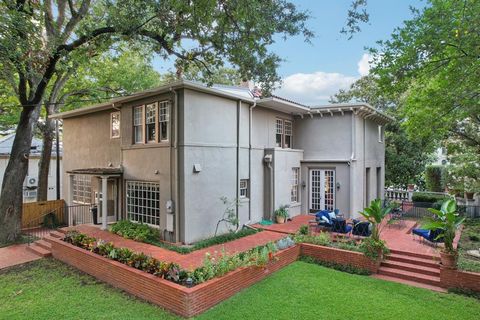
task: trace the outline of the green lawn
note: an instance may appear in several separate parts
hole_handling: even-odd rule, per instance
[[[480,302],[474,299],[452,294],[440,294],[425,290],[377,280],[369,277],[352,275],[303,262],[296,262],[200,316],[199,319],[390,319],[463,319],[480,319]],[[42,259],[22,267],[5,272],[0,272],[0,319],[176,319],[172,315],[148,303],[144,303],[78,272],[73,269],[53,260]]]

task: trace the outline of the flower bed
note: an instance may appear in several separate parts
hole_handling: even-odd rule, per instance
[[[51,238],[52,250],[53,257],[73,266],[82,271],[138,297],[158,305],[172,312],[185,317],[191,317],[201,313],[245,288],[261,280],[273,272],[293,262],[298,258],[300,250],[298,245],[272,253],[271,259],[262,266],[251,264],[245,267],[240,267],[235,270],[192,287],[187,287],[160,276],[145,272],[128,265],[58,239]]]
[[[310,257],[316,260],[354,267],[355,268],[368,270],[372,273],[377,273],[380,263],[367,257],[363,253],[324,246],[306,243],[301,243],[301,255]]]
[[[76,231],[70,231],[65,236],[63,240],[68,243],[104,257],[110,259],[170,281],[187,286],[192,286],[223,275],[229,272],[242,267],[257,266],[265,266],[269,261],[273,259],[273,254],[277,251],[277,247],[283,249],[294,245],[294,241],[288,238],[279,240],[277,244],[271,243],[253,248],[247,251],[233,255],[229,255],[223,252],[214,256],[207,253],[203,265],[197,268],[192,271],[183,269],[177,264],[169,262],[163,262],[142,253],[134,252],[127,248],[116,248],[112,243],[99,240]]]

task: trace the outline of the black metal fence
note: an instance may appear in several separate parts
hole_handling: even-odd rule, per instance
[[[429,208],[440,209],[440,205],[438,203],[422,202],[418,202],[402,201],[400,204],[400,208],[403,213],[403,216],[406,217],[418,219],[422,219],[426,217],[432,217],[432,213],[427,209]],[[480,218],[480,206],[457,204],[457,212],[462,216],[468,218]]]
[[[90,224],[95,222],[94,219],[92,212],[92,208],[94,208],[94,205],[88,204],[76,204],[78,205],[67,206],[67,211],[71,221],[72,226],[73,225]]]

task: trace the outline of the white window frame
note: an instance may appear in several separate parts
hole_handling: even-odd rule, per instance
[[[383,127],[382,125],[378,125],[378,141],[379,143],[383,143],[384,141],[384,132]]]
[[[145,135],[143,127],[143,121],[144,115],[143,117],[144,111],[144,107],[142,106],[137,106],[133,108],[133,130],[134,142],[135,144],[139,144],[144,143],[145,139]],[[137,128],[140,128],[139,132],[141,135],[140,139],[137,139]],[[140,113],[139,116],[137,116],[137,111],[141,112]]]
[[[71,188],[72,188],[72,193],[73,197],[72,202],[79,204],[91,204],[92,200],[91,197],[92,193],[91,176],[87,175],[79,175],[75,174],[73,176]]]
[[[276,118],[275,137],[275,146],[279,148],[282,148],[283,146],[284,126],[283,119]],[[280,135],[280,145],[278,145],[277,139],[277,135]]]
[[[158,141],[158,104],[156,103],[150,103],[152,104],[147,104],[145,107],[145,120],[144,124],[145,124],[144,130],[145,134],[145,141],[148,143],[154,143]],[[148,129],[149,125],[152,125],[153,123],[154,129],[154,135],[153,139],[149,139],[148,133]],[[148,112],[153,109],[153,115]]]
[[[159,102],[158,107],[158,120],[159,124],[158,133],[158,141],[161,142],[169,141],[170,129],[170,103],[167,99],[167,101],[163,101]],[[165,128],[166,132],[166,137],[162,137],[162,129]]]
[[[117,112],[112,112],[110,115],[110,138],[112,139],[116,138],[120,138],[121,134],[121,114],[118,110]],[[118,133],[116,134],[114,134],[114,117],[117,116],[118,116],[118,129],[117,127]]]
[[[285,119],[277,118],[276,117],[275,128],[275,148],[291,149],[293,144],[293,121]],[[286,139],[287,135],[290,139],[290,143],[288,147],[286,145]],[[280,135],[280,146],[277,142],[277,136]]]
[[[292,121],[288,120],[284,120],[284,125],[283,123],[284,131],[283,144],[283,148],[290,149],[292,148],[293,134],[293,125]],[[291,138],[290,139],[288,148],[286,145],[286,143],[287,137]],[[287,125],[288,123],[288,127]]]
[[[239,184],[239,198],[246,199],[244,198],[249,198],[249,179],[240,179]]]
[[[159,227],[161,223],[160,189],[160,184],[156,182],[127,180],[125,185],[126,195],[126,210],[127,218],[131,221],[140,223],[141,222],[155,227]]]
[[[294,167],[292,168],[291,187],[291,203],[299,203],[299,199],[300,193],[299,188],[300,172],[300,168],[298,167]]]

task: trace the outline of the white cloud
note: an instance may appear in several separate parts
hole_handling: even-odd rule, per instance
[[[367,76],[372,65],[371,63],[372,57],[370,54],[366,53],[364,53],[361,58],[359,62],[357,63],[358,67],[358,73],[362,76]]]
[[[364,76],[368,74],[371,66],[369,62],[372,58],[370,54],[364,53],[358,63],[358,75],[351,76],[338,73],[333,73],[318,71],[311,73],[298,73],[290,75],[284,78],[281,88],[276,90],[275,94],[294,101],[308,105],[315,105],[326,104],[331,96],[335,94],[341,89],[348,89],[353,82],[357,80],[360,76]]]
[[[294,101],[309,105],[322,104],[326,103],[331,95],[337,93],[339,89],[347,89],[357,78],[352,76],[348,76],[338,73],[330,73],[320,71],[312,73],[299,73],[288,76],[283,79],[282,87],[274,93],[278,95]]]

